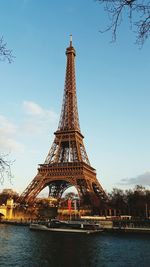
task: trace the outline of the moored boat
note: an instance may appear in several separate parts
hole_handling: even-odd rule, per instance
[[[103,231],[99,224],[91,224],[87,222],[77,221],[51,221],[47,223],[34,223],[30,224],[30,230],[36,230],[45,231],[56,232],[73,233],[77,233],[90,234],[99,233]]]

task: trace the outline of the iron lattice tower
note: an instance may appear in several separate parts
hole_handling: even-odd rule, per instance
[[[47,186],[49,187],[49,196],[60,199],[64,191],[71,186],[75,186],[78,192],[81,203],[89,205],[93,208],[105,202],[107,198],[106,194],[96,177],[96,173],[95,169],[91,167],[84,145],[83,140],[84,136],[81,134],[79,122],[77,103],[76,90],[75,67],[75,59],[76,53],[74,48],[72,45],[72,37],[70,37],[70,46],[66,50],[67,61],[64,94],[61,115],[57,131],[54,133],[55,135],[54,141],[44,163],[39,165],[38,172],[36,176],[22,194],[18,200],[22,203],[32,203],[38,194]]]

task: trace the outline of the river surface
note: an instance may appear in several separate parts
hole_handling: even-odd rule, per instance
[[[29,228],[25,226],[13,226],[0,224],[0,267],[129,267],[131,266],[150,267],[150,235],[142,234],[128,234],[104,233],[104,232],[97,235],[88,235],[56,233],[33,231],[29,230]]]

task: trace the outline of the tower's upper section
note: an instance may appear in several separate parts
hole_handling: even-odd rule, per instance
[[[77,105],[76,88],[75,69],[75,60],[76,52],[73,46],[72,45],[72,34],[70,37],[70,45],[66,50],[67,62],[66,71],[65,84],[64,93],[63,102],[60,120],[59,122],[58,131],[64,131],[73,130],[81,132],[80,131],[79,121]]]

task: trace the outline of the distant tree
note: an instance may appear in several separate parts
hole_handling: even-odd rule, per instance
[[[5,204],[6,204],[7,200],[10,198],[11,198],[15,201],[14,202],[17,200],[18,196],[19,196],[17,192],[11,189],[4,189],[0,194],[0,205]]]
[[[113,188],[112,192],[109,195],[109,200],[112,208],[116,209],[118,214],[119,216],[119,214],[123,214],[125,212],[126,208],[126,196],[123,190],[117,188]]]
[[[136,217],[142,217],[140,218],[149,217],[150,215],[150,190],[146,190],[145,187],[141,186],[142,185],[137,185],[133,190],[129,189],[124,191],[120,189],[116,188],[115,187],[109,195],[110,206],[117,211],[117,215],[122,214],[130,215]]]
[[[136,43],[142,45],[149,36],[150,34],[150,1],[146,0],[95,0],[97,1],[104,6],[104,10],[108,16],[110,22],[106,29],[100,32],[112,31],[112,40],[114,41],[116,40],[118,28],[124,19],[127,17],[131,29],[134,33],[136,36]]]
[[[7,47],[7,43],[5,42],[4,41],[3,37],[0,37],[0,61],[5,61],[5,59],[8,63],[12,63],[12,62],[14,58],[13,53],[12,55],[12,50],[8,49]]]
[[[64,197],[65,200],[72,199],[76,198],[77,197],[79,196],[77,194],[73,192],[68,192],[70,193],[66,193]]]
[[[146,217],[147,216],[146,211],[146,203],[148,207],[150,207],[150,203],[149,201],[150,199],[148,199],[148,194],[149,196],[150,191],[145,189],[146,188],[140,185],[137,185],[133,191],[133,212],[134,212],[136,216],[142,217]]]

